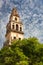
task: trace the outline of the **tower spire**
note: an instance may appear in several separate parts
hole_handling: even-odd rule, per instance
[[[17,9],[18,8],[13,8],[12,10],[11,17],[13,15],[14,16],[18,16],[19,18],[19,15]]]

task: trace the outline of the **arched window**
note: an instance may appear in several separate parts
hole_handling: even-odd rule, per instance
[[[21,38],[18,39],[21,40]]]
[[[16,39],[16,37],[13,38]]]
[[[17,20],[17,18],[15,17],[16,22]]]
[[[16,24],[16,29],[18,32],[18,24]]]
[[[20,27],[20,31],[22,31],[22,27]]]
[[[14,29],[14,25],[12,25],[12,29]]]

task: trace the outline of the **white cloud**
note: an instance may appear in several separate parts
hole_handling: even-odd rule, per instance
[[[3,0],[0,0],[0,7],[1,9],[4,3]]]
[[[34,8],[34,4],[35,5],[33,1],[34,0],[30,0],[29,6],[32,8]]]
[[[1,11],[0,14],[1,15],[2,15]]]
[[[5,42],[5,38],[6,28],[6,24],[8,23],[10,14],[8,12],[7,15],[0,20],[0,44],[2,47],[4,40]]]
[[[19,4],[18,3],[16,4],[14,2],[11,2],[11,0],[0,0],[0,9],[3,6],[4,1],[6,1],[6,3],[5,3],[5,8],[9,6],[9,7],[12,10],[13,7],[17,7],[19,12],[21,19],[25,27],[24,27],[25,37],[30,37],[30,36],[34,36],[40,39],[41,41],[43,37],[43,14],[42,13],[43,13],[43,5],[41,5],[38,3],[39,0],[22,0],[22,2],[20,2],[20,0],[19,1],[18,0],[12,0],[13,1],[19,2]],[[1,32],[0,33],[1,33],[1,35],[4,34],[2,37],[2,39],[4,39],[4,35],[5,35],[5,28],[9,18],[9,13],[5,13],[4,17],[1,19],[1,24],[0,23],[1,27],[0,27],[1,28]],[[0,15],[2,15],[2,13],[0,12]],[[39,22],[40,19],[41,23]],[[40,7],[38,5],[40,5]],[[4,26],[2,27],[2,25]],[[19,9],[20,9],[20,10]],[[3,29],[4,28],[4,29]],[[1,38],[0,38],[1,39]]]
[[[10,4],[10,0],[5,0],[5,1],[7,5]]]

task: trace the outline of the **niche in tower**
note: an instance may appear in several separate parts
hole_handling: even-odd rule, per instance
[[[22,27],[20,27],[20,31],[22,31]]]
[[[16,29],[18,32],[18,24],[16,24]]]
[[[12,26],[12,29],[14,29],[14,23]]]

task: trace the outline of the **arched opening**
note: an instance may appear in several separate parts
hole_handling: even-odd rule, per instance
[[[21,40],[21,38],[18,39]]]
[[[17,18],[15,17],[16,22],[17,20]]]
[[[18,24],[16,24],[16,29],[18,32]]]
[[[16,39],[16,37],[13,38]]]
[[[14,29],[14,25],[12,25],[12,29]]]
[[[22,27],[20,27],[20,31],[22,31]]]

